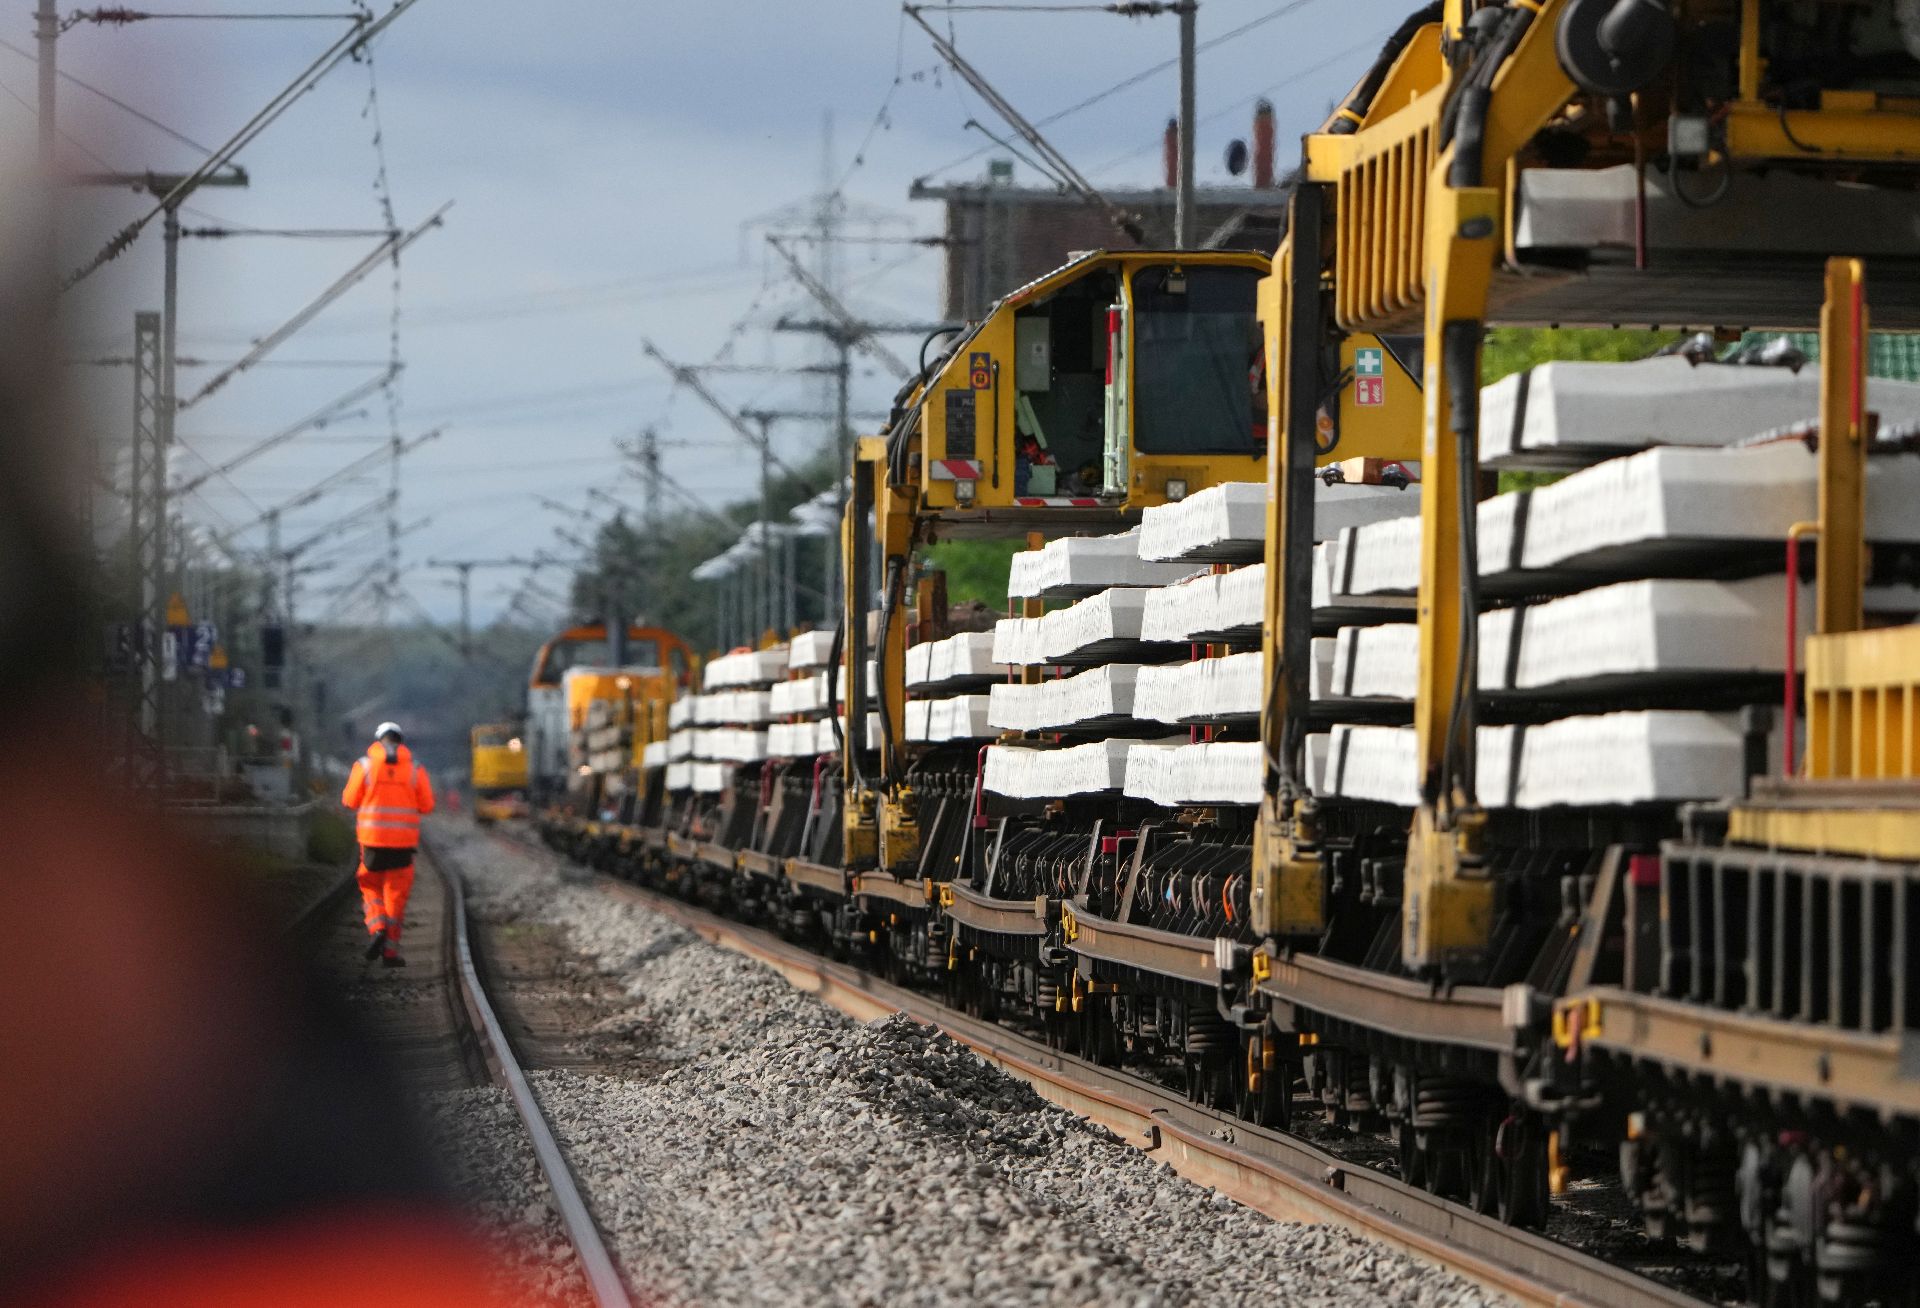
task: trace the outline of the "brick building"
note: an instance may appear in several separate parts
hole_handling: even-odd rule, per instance
[[[1010,167],[996,162],[983,181],[946,185],[914,182],[910,198],[936,200],[945,204],[947,249],[942,313],[951,320],[980,320],[995,299],[1066,262],[1073,251],[1131,246],[1103,212],[1079,196],[1054,189],[1013,186]],[[1288,191],[1284,186],[1254,187],[1244,185],[1197,188],[1197,225],[1202,247],[1272,251],[1278,242]],[[1169,187],[1103,192],[1117,207],[1141,220],[1148,248],[1171,248],[1175,195]]]

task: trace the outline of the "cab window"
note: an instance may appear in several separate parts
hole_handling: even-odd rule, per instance
[[[1258,420],[1256,376],[1261,339],[1256,314],[1256,287],[1262,272],[1252,267],[1168,265],[1142,268],[1132,278],[1134,342],[1132,406],[1135,450],[1150,454],[1255,454],[1261,449],[1265,422]]]

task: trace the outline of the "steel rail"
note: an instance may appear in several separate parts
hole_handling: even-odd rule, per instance
[[[601,886],[672,919],[708,941],[769,965],[795,987],[862,1021],[897,1013],[938,1028],[1064,1107],[1106,1125],[1138,1148],[1162,1155],[1176,1170],[1278,1220],[1336,1223],[1531,1305],[1660,1308],[1696,1308],[1704,1301],[1540,1234],[1515,1228],[1380,1172],[1344,1160],[1290,1134],[1255,1126],[1231,1114],[1203,1108],[1144,1078],[1097,1065],[844,964],[832,962],[760,928],[749,927],[631,883],[602,875]],[[490,832],[495,839],[542,855],[552,852],[504,833]]]
[[[460,992],[472,1030],[479,1036],[481,1051],[495,1082],[508,1091],[550,1190],[554,1206],[573,1245],[596,1303],[603,1308],[631,1308],[631,1299],[598,1226],[587,1207],[575,1177],[532,1088],[513,1053],[510,1042],[489,999],[475,962],[468,929],[463,882],[455,866],[431,856],[428,860],[448,888],[449,910]]]

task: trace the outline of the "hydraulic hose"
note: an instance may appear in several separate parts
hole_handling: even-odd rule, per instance
[[[1327,130],[1330,135],[1346,135],[1357,131],[1393,64],[1422,27],[1441,21],[1444,15],[1444,7],[1440,0],[1434,1],[1406,18],[1389,37],[1365,74],[1338,111]]]
[[[938,336],[958,334],[965,329],[962,325],[942,325],[928,333],[923,339],[918,353],[919,371],[919,379],[922,384],[927,378],[930,366],[927,360],[927,349]]]
[[[893,613],[897,610],[899,582],[904,570],[902,560],[896,556],[888,558],[883,581],[883,594],[878,634],[875,643],[875,671],[884,676]],[[889,745],[894,739],[894,729],[888,697],[884,689],[875,688],[874,698],[881,722],[883,744],[881,786],[889,791],[895,782],[892,773],[893,751]]]
[[[1479,347],[1482,325],[1476,320],[1455,320],[1444,324],[1443,362],[1449,394],[1449,421],[1456,443],[1456,479],[1458,487],[1460,624],[1454,685],[1450,704],[1438,798],[1456,792],[1470,805],[1477,801],[1476,761],[1478,589],[1477,522],[1478,503]]]
[[[848,724],[843,721],[838,709],[840,678],[847,628],[847,618],[844,611],[835,627],[828,662],[828,686],[827,705],[831,726],[842,756],[847,762],[857,784],[864,788],[866,781],[856,749],[850,748]]]
[[[1489,35],[1477,38],[1470,23],[1467,38],[1471,44],[1467,67],[1454,80],[1441,116],[1440,149],[1458,142],[1448,176],[1448,184],[1457,189],[1483,185],[1484,126],[1494,77],[1522,39],[1533,19],[1533,10],[1515,2],[1500,10]]]

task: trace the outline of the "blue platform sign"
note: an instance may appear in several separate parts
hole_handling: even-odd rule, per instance
[[[204,621],[193,624],[184,630],[180,648],[184,665],[194,669],[203,670],[209,667],[219,636],[217,625],[211,622]]]

